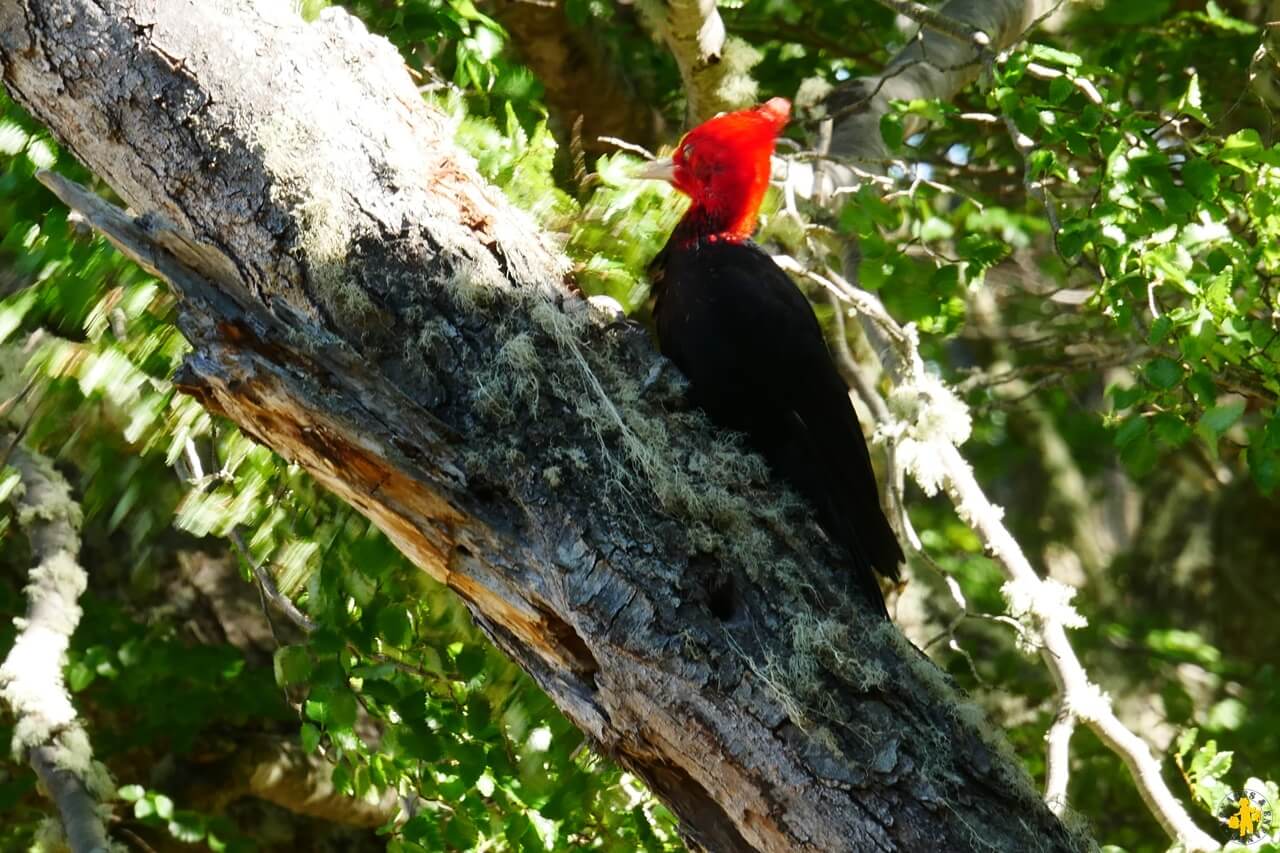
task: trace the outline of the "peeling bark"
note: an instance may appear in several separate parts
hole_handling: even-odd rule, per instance
[[[923,656],[875,619],[828,565],[833,552],[796,502],[702,418],[683,411],[678,382],[641,386],[656,358],[644,332],[594,313],[564,285],[566,265],[532,224],[487,186],[452,143],[446,121],[422,104],[393,48],[336,9],[305,26],[277,3],[0,0],[0,64],[6,89],[144,216],[136,220],[53,176],[47,183],[140,263],[167,279],[181,298],[179,323],[195,349],[177,379],[181,387],[311,474],[378,524],[418,566],[463,596],[481,629],[528,671],[599,749],[642,777],[678,816],[691,845],[727,851],[1074,850],[1090,846],[1051,815],[999,738]]]

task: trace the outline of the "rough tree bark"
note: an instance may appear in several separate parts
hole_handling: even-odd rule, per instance
[[[642,777],[676,813],[690,842],[712,850],[1076,850],[1091,843],[1054,819],[996,733],[894,629],[877,624],[828,567],[829,546],[761,467],[699,417],[681,410],[678,382],[641,382],[657,362],[645,335],[624,322],[597,316],[565,284],[565,265],[533,226],[488,187],[452,143],[446,120],[423,105],[391,46],[336,9],[307,26],[276,4],[174,0],[0,0],[0,68],[6,88],[143,217],[135,220],[53,178],[60,195],[181,294],[180,325],[194,347],[178,379],[181,386],[314,476],[377,523],[416,564],[461,595],[488,636],[522,665],[599,748]]]

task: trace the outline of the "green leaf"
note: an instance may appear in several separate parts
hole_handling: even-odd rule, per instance
[[[1162,412],[1150,419],[1151,429],[1156,438],[1165,445],[1172,448],[1179,447],[1189,439],[1192,433],[1191,427],[1177,415],[1169,412]]]
[[[83,662],[77,661],[69,666],[66,673],[68,686],[73,693],[81,691],[97,679],[97,672],[89,667]]]
[[[1212,436],[1214,441],[1237,422],[1244,413],[1246,404],[1244,400],[1235,401],[1215,406],[1204,413],[1201,417],[1197,426]]]
[[[466,716],[468,731],[475,736],[485,733],[489,726],[492,719],[492,713],[489,701],[482,695],[475,693],[467,699]]]
[[[355,724],[357,703],[355,697],[346,686],[323,685],[312,690],[304,705],[304,713],[310,719],[322,724],[329,729],[349,729]]]
[[[136,801],[145,795],[146,791],[142,786],[135,784],[131,784],[120,787],[117,792],[119,797],[126,802],[132,802]]]
[[[1183,163],[1181,170],[1181,176],[1185,187],[1201,200],[1213,200],[1218,194],[1219,179],[1216,169],[1208,160],[1201,158],[1195,158]]]
[[[949,222],[939,217],[928,217],[920,226],[920,239],[925,242],[934,242],[951,238],[955,229]]]
[[[327,724],[336,728],[348,728],[353,727],[357,717],[357,702],[355,697],[348,689],[340,688],[333,693],[329,706]]]
[[[309,723],[302,723],[299,734],[301,744],[305,753],[309,754],[313,753],[318,749],[321,737],[320,730],[315,726]]]
[[[1177,106],[1178,111],[1193,118],[1202,123],[1208,125],[1212,123],[1202,107],[1202,98],[1199,75],[1193,71],[1186,91],[1180,100]]]
[[[1210,740],[1196,754],[1191,763],[1190,772],[1196,777],[1197,783],[1207,780],[1219,780],[1228,773],[1233,763],[1233,751],[1227,751],[1219,752],[1215,741]]]
[[[1150,631],[1147,636],[1147,644],[1152,650],[1176,659],[1193,661],[1205,666],[1213,666],[1221,660],[1221,652],[1205,640],[1203,636],[1193,631],[1177,629],[1162,629]]]
[[[1251,128],[1247,128],[1230,135],[1223,143],[1219,156],[1222,161],[1242,170],[1248,170],[1261,157],[1263,150],[1262,140],[1257,131]]]
[[[1202,369],[1198,369],[1188,378],[1186,383],[1188,388],[1195,397],[1198,403],[1204,406],[1211,406],[1217,398],[1218,390],[1211,376]]]
[[[206,834],[206,827],[204,818],[195,812],[187,811],[177,811],[168,824],[168,830],[171,836],[177,840],[189,844],[193,844],[203,840]]]
[[[969,234],[957,241],[956,250],[960,258],[975,266],[985,269],[995,265],[1009,255],[1010,247],[1003,241],[990,238],[980,234]]]
[[[165,820],[169,820],[173,817],[174,809],[174,805],[171,799],[162,794],[154,794],[155,815]]]
[[[1152,470],[1159,459],[1159,451],[1158,446],[1155,442],[1147,441],[1131,441],[1121,448],[1121,458],[1125,464],[1135,476],[1143,476]]]
[[[1184,372],[1180,364],[1166,357],[1159,357],[1146,364],[1143,373],[1147,380],[1157,388],[1164,390],[1171,389],[1181,381]]]
[[[1062,104],[1075,94],[1078,90],[1069,78],[1065,75],[1054,78],[1050,81],[1049,100],[1055,104]]]
[[[359,799],[363,799],[370,790],[372,786],[368,765],[360,764],[355,769],[353,777],[353,793],[355,798]]]
[[[1173,321],[1167,313],[1158,317],[1152,324],[1148,337],[1149,344],[1158,344],[1164,342],[1169,336],[1173,328]]]
[[[1028,165],[1032,177],[1037,178],[1043,177],[1053,172],[1057,167],[1058,163],[1056,155],[1052,151],[1042,148],[1037,148],[1031,152],[1028,158]]]
[[[453,754],[457,761],[455,771],[461,783],[468,788],[475,784],[487,767],[487,761],[484,747],[477,742],[469,742],[458,745]]]
[[[1268,449],[1250,447],[1246,453],[1250,474],[1262,493],[1270,496],[1280,488],[1280,454]]]
[[[863,257],[859,267],[859,279],[862,285],[870,290],[878,290],[891,280],[898,272],[897,262],[892,258],[878,259]]]
[[[1114,385],[1108,389],[1108,394],[1112,397],[1113,405],[1116,410],[1123,410],[1131,407],[1149,393],[1140,385],[1136,384],[1125,387]]]
[[[346,646],[343,639],[337,632],[327,628],[322,628],[312,633],[308,638],[310,644],[318,655],[329,655],[336,654]]]
[[[440,835],[437,816],[433,814],[422,813],[415,816],[405,823],[401,829],[401,833],[405,839],[415,842],[432,849],[439,847]]]
[[[376,619],[376,629],[381,639],[390,645],[399,648],[408,648],[413,645],[415,638],[413,619],[409,609],[402,605],[390,605],[378,611]]]
[[[291,645],[278,648],[274,656],[274,672],[277,684],[284,686],[289,686],[304,683],[310,678],[312,671],[312,661],[307,649],[301,646]]]
[[[1027,53],[1031,58],[1047,64],[1073,68],[1083,64],[1083,59],[1077,54],[1061,50],[1041,44],[1030,44],[1027,49]]]
[[[348,788],[351,782],[351,770],[348,764],[344,761],[340,761],[334,765],[331,776],[331,781],[334,788],[341,792],[348,793]]]
[[[455,665],[463,681],[469,681],[477,676],[483,669],[485,661],[485,651],[483,647],[478,645],[468,645],[458,653],[455,659]]]
[[[1138,440],[1147,434],[1147,419],[1136,415],[1126,420],[1122,428],[1116,430],[1116,447],[1123,447]]]
[[[904,132],[901,117],[894,113],[886,113],[880,118],[879,127],[882,138],[890,151],[895,151],[903,145]]]
[[[1245,35],[1252,35],[1258,32],[1258,27],[1251,23],[1233,17],[1228,14],[1213,0],[1208,0],[1205,10],[1200,17],[1215,26],[1221,29]]]
[[[455,812],[444,825],[443,837],[454,849],[463,850],[473,850],[479,835],[478,831],[473,822],[462,812]]]
[[[316,693],[304,702],[304,713],[310,719],[323,724],[327,721],[329,714],[329,704],[326,698],[316,698]]]
[[[398,741],[401,751],[410,758],[429,762],[438,761],[444,754],[443,745],[439,736],[425,727],[419,726],[405,726],[398,731]]]
[[[1175,755],[1181,758],[1185,756],[1194,745],[1198,735],[1198,729],[1195,727],[1189,727],[1180,732],[1175,743]]]
[[[1209,710],[1205,719],[1205,726],[1211,730],[1224,731],[1232,731],[1240,728],[1251,716],[1248,708],[1240,700],[1233,697],[1227,697],[1214,704]]]

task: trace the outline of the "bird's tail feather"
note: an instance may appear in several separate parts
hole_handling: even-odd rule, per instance
[[[879,613],[888,618],[882,592],[875,576],[876,569],[888,574],[882,566],[890,568],[896,576],[897,565],[891,550],[884,547],[878,524],[888,528],[877,500],[871,507],[859,507],[848,491],[852,485],[846,475],[847,466],[842,460],[830,458],[805,422],[796,416],[785,429],[785,435],[765,451],[771,465],[791,483],[813,506],[820,526],[849,556],[852,579],[864,597]],[[887,534],[895,550],[898,544],[890,529]]]

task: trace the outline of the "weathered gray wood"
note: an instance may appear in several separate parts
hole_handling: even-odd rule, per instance
[[[188,391],[309,472],[377,523],[413,561],[463,596],[483,629],[527,670],[600,749],[640,775],[680,818],[688,839],[711,850],[1074,850],[1089,846],[1054,818],[972,706],[960,703],[933,665],[851,599],[821,537],[763,469],[697,416],[681,411],[679,386],[671,377],[642,388],[656,357],[642,331],[597,315],[566,288],[566,265],[532,224],[479,178],[442,117],[423,105],[391,46],[336,9],[312,26],[291,18],[282,3],[0,0],[0,59],[5,87],[144,217],[134,221],[54,180],[59,194],[182,295],[181,326],[196,348],[177,381]]]

